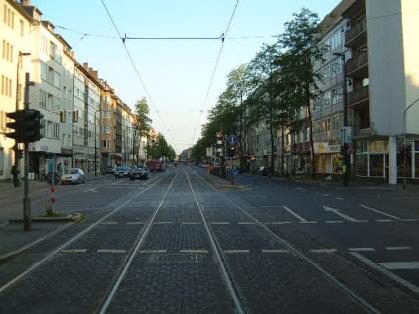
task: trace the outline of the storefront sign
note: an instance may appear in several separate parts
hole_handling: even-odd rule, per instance
[[[314,143],[314,151],[317,155],[318,154],[336,153],[340,151],[340,145],[330,145],[329,143],[325,142],[316,142],[318,143]]]

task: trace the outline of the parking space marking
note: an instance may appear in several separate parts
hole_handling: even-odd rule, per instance
[[[276,222],[271,222],[271,224],[275,225],[290,224],[293,222],[289,221],[278,221]]]
[[[308,250],[312,253],[323,254],[331,254],[337,252],[337,249],[333,248],[328,248],[330,249],[314,249]]]
[[[283,249],[262,249],[262,253],[290,253],[289,250]]]
[[[65,249],[60,251],[63,253],[83,253],[87,252],[87,249]]]
[[[357,248],[348,248],[349,251],[354,252],[374,252],[375,250],[375,248],[364,248],[366,247],[362,248],[361,247]]]
[[[406,250],[412,250],[412,247],[408,246],[387,246],[389,247],[385,247],[385,250],[391,251]]]
[[[390,218],[397,220],[401,220],[401,218],[387,213],[377,209],[363,204],[359,204],[359,206],[363,208],[374,212]]]
[[[94,187],[96,188],[93,188],[83,191],[83,193],[90,192],[97,192],[97,188],[99,187]]]
[[[400,221],[407,222],[415,222],[418,220],[416,219],[400,219]]]
[[[118,249],[99,249],[98,248],[97,253],[104,253],[119,254],[123,254],[127,252],[126,250]]]
[[[325,223],[330,224],[343,223],[343,221],[341,220],[328,220],[326,221],[325,222]]]
[[[209,252],[208,250],[204,249],[184,249],[186,250],[181,250],[178,252],[183,253],[200,254],[208,254]]]
[[[164,253],[167,253],[167,250],[140,250],[139,253],[146,254]]]
[[[303,224],[316,224],[319,222],[315,221],[301,221],[298,223]]]
[[[182,222],[182,224],[187,225],[199,225],[202,223],[200,222]]]
[[[239,222],[236,224],[241,225],[253,225],[256,223],[252,222]]]
[[[145,222],[139,221],[135,221],[133,222],[126,222],[127,225],[136,225],[145,224]]]
[[[226,254],[237,254],[246,253],[250,253],[250,250],[224,250],[223,252]]]
[[[111,221],[103,221],[105,222],[101,222],[100,225],[114,225],[119,224],[119,222]]]
[[[157,221],[152,224],[171,224],[174,222],[168,221]]]
[[[227,225],[231,223],[227,222],[210,222],[210,224],[215,225]]]
[[[395,220],[387,219],[377,219],[374,221],[382,223],[392,222]]]
[[[282,206],[287,212],[296,218],[301,222],[303,222],[308,221],[296,213],[288,207],[286,206]]]
[[[344,198],[340,197],[336,197],[336,199],[340,200],[344,200]]]
[[[352,222],[361,222],[361,221],[357,219],[343,213],[338,209],[334,208],[324,205],[323,204],[323,209],[327,212],[333,213],[342,218],[345,220]]]
[[[414,261],[412,262],[388,262],[378,263],[378,265],[390,270],[406,270],[419,269],[419,263],[418,261]]]
[[[365,257],[358,253],[354,252],[351,255],[377,271],[385,275],[391,279],[402,285],[407,288],[413,292],[417,295],[419,295],[419,287],[391,272],[382,266]]]

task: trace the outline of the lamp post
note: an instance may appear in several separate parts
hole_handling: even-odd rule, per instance
[[[96,114],[102,110],[100,108],[96,110],[94,114],[95,124],[94,122],[95,130],[95,138],[94,157],[95,159],[94,164],[95,172],[95,176],[97,176],[97,121]]]
[[[348,124],[347,105],[347,96],[346,65],[346,58],[345,53],[333,53],[333,55],[341,58],[342,65],[343,79],[343,126],[344,130],[343,143],[343,156],[344,160],[343,179],[343,185],[348,187],[350,176],[350,158],[348,152],[348,143],[346,143],[346,133]]]
[[[407,114],[408,110],[412,108],[415,104],[419,102],[419,98],[416,99],[416,100],[404,109],[403,114],[403,144],[404,148],[403,153],[403,170],[404,174],[403,179],[403,189],[406,189],[407,185],[406,169],[407,167],[407,160],[406,137],[406,122]]]

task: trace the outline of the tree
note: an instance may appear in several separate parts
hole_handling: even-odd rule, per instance
[[[134,127],[138,134],[139,138],[139,146],[137,152],[137,163],[139,159],[139,151],[141,148],[141,138],[146,137],[148,142],[152,119],[149,116],[150,112],[148,104],[146,98],[143,97],[142,99],[136,102],[135,106],[136,124]]]
[[[171,145],[169,145],[163,134],[159,133],[156,140],[154,141],[148,141],[147,146],[147,152],[148,156],[152,159],[162,159],[166,161],[170,160],[171,161],[175,160],[176,155],[175,151]]]
[[[314,144],[313,140],[311,100],[313,99],[313,93],[317,88],[315,81],[316,76],[313,70],[313,62],[321,60],[323,56],[324,50],[319,44],[319,38],[315,35],[319,33],[319,19],[317,14],[305,8],[303,8],[300,12],[293,15],[294,19],[285,24],[285,31],[280,37],[279,42],[287,52],[287,62],[292,65],[293,73],[289,78],[289,86],[290,90],[293,95],[292,101],[296,107],[301,106],[305,106],[308,115],[311,161],[311,168],[312,178],[315,179],[315,167]]]

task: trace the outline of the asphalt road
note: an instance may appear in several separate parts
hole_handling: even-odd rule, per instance
[[[0,313],[275,313],[419,313],[419,241],[418,237],[419,207],[411,204],[402,207],[393,195],[368,191],[310,187],[262,178],[242,178],[242,184],[252,185],[252,189],[223,189],[206,178],[205,170],[184,167],[169,170],[146,181],[115,180],[111,177],[87,185],[70,187],[62,192],[60,209],[82,211],[86,216],[86,221],[72,226],[0,265]]]

